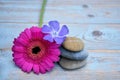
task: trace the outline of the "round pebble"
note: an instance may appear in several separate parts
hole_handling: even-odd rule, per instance
[[[82,61],[78,61],[72,60],[62,57],[59,63],[59,65],[63,68],[68,70],[72,70],[81,68],[86,65],[87,61],[86,59]]]
[[[78,38],[74,37],[67,37],[63,43],[63,47],[68,50],[73,51],[79,51],[83,49],[84,48],[84,44],[82,40]]]
[[[76,60],[83,60],[87,58],[88,56],[88,52],[86,50],[82,50],[78,52],[69,51],[65,49],[62,47],[60,47],[61,52],[61,56],[62,56],[69,59]]]

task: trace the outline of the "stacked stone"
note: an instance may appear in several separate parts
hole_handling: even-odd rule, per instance
[[[61,49],[61,59],[59,63],[62,68],[69,70],[77,69],[81,68],[86,65],[87,62],[86,59],[88,56],[88,52],[84,50],[84,44],[81,39],[74,37],[67,37],[62,46],[60,49]]]

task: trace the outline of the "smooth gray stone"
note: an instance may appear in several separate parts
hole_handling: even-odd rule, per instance
[[[84,50],[82,50],[78,52],[69,51],[65,49],[62,47],[60,48],[61,52],[61,56],[62,56],[69,59],[76,60],[83,60],[87,58],[88,56],[88,52]]]
[[[59,63],[60,66],[64,69],[69,70],[73,70],[81,68],[85,66],[87,62],[86,59],[82,61],[71,60],[66,58],[62,57]]]

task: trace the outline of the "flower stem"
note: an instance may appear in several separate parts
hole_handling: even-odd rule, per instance
[[[38,24],[40,28],[42,26],[44,13],[45,12],[45,8],[47,1],[48,0],[43,0],[42,6],[41,8],[40,15],[39,24]]]

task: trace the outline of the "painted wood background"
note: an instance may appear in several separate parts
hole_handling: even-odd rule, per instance
[[[67,71],[63,69],[57,64],[56,65],[54,69],[50,72],[46,74],[42,75],[43,74],[36,75],[33,73],[27,74],[23,72],[17,67],[14,64],[12,60],[12,53],[11,48],[13,39],[18,36],[20,32],[24,30],[26,27],[30,27],[33,25],[38,25],[38,23],[40,11],[42,0],[0,0],[0,80],[120,80],[120,0],[48,0],[44,17],[44,24],[46,23],[50,20],[58,20],[60,23],[65,24],[69,26],[70,32],[69,36],[75,36],[80,38],[84,41],[85,45],[85,47],[88,51],[89,53],[88,62],[86,66],[84,68],[72,71]]]

